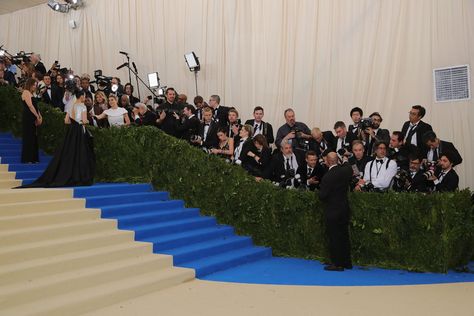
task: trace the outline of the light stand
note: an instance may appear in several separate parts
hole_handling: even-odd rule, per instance
[[[127,58],[127,62],[129,66],[130,63],[130,58],[128,53],[127,52],[119,51],[120,54],[125,55],[125,57]],[[131,85],[131,67],[127,66],[129,70],[129,81],[128,81]]]
[[[141,100],[140,88],[138,78],[138,71],[135,63],[133,62],[132,61],[132,65],[136,74],[136,83],[137,87],[138,97],[141,102],[142,98]]]
[[[200,64],[199,59],[194,52],[191,52],[184,55],[185,59],[186,62],[190,71],[194,72],[196,96],[199,95],[198,93],[197,74],[199,70],[200,72]]]
[[[136,76],[137,80],[138,80],[155,96],[153,97],[157,97],[153,89],[152,89],[139,77],[138,73],[131,69],[130,65],[128,63],[124,63],[124,64],[118,67],[122,68],[120,67],[126,67],[128,68],[130,73],[132,73]]]

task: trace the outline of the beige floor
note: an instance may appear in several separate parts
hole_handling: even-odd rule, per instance
[[[328,287],[280,286],[224,283],[196,280],[105,308],[86,314],[88,316],[104,316],[115,315],[119,316],[178,315],[273,315],[422,315],[428,315],[432,316],[441,315],[474,315],[474,283],[407,286],[366,287]]]

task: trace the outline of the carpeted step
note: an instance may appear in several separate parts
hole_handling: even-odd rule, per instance
[[[16,179],[36,179],[43,174],[43,170],[33,170],[31,171],[16,171]]]
[[[254,247],[247,247],[226,252],[196,260],[183,263],[179,265],[181,266],[195,269],[196,273],[196,277],[201,277],[218,271],[227,269],[250,262],[267,258],[271,256],[271,248],[258,247],[252,246]]]
[[[177,209],[153,211],[129,215],[122,215],[113,218],[117,219],[119,229],[129,229],[134,227],[151,223],[159,223],[175,219],[176,220],[190,218],[195,217],[199,217],[200,214],[199,209],[193,209],[181,208]]]
[[[135,240],[139,240],[141,241],[147,238],[153,238],[177,232],[183,232],[190,231],[207,227],[214,227],[216,224],[216,219],[213,217],[195,217],[197,218],[182,219],[180,220],[168,221],[161,223],[155,224],[157,223],[140,226],[133,227],[133,231],[135,231]]]
[[[0,203],[0,219],[4,216],[26,215],[29,214],[39,214],[52,212],[61,211],[68,209],[77,209],[81,208],[84,209],[85,205],[85,199],[76,199],[68,198],[60,199],[54,198],[50,200],[40,201],[32,201],[13,203],[15,202],[7,203]],[[94,209],[87,209],[87,211],[94,211]],[[2,201],[0,194],[0,201]]]
[[[34,227],[21,228],[21,229],[8,230],[0,232],[0,238],[3,247],[18,246],[29,243],[47,240],[51,241],[56,240],[95,233],[99,232],[114,231],[117,226],[115,220],[107,219],[94,219],[92,220],[83,220],[70,223],[61,223],[53,225]]]
[[[167,200],[165,201],[156,201],[133,203],[129,203],[118,205],[114,205],[101,207],[102,212],[101,215],[104,218],[114,218],[118,216],[127,215],[131,215],[135,214],[148,212],[153,211],[153,212],[158,211],[182,208],[184,207],[184,202],[181,200]]]
[[[162,250],[180,247],[193,243],[203,242],[209,240],[232,235],[235,233],[233,227],[224,225],[215,225],[217,226],[208,227],[195,230],[191,230],[183,232],[178,232],[171,234],[150,238],[146,238],[141,241],[144,241],[153,243],[153,251],[158,254]]]
[[[72,190],[64,189],[43,189],[40,188],[36,189],[27,189],[5,190],[0,190],[0,203],[18,203],[19,201],[24,202],[31,202],[58,199],[72,198]],[[18,179],[14,181],[19,181]]]
[[[2,264],[17,263],[40,258],[44,258],[52,256],[101,247],[109,245],[116,245],[125,242],[133,241],[134,236],[133,232],[121,230],[113,230],[109,231],[91,234],[74,236],[65,238],[42,241],[6,247],[2,247],[0,250],[0,261]]]
[[[15,215],[6,216],[0,212],[0,231],[5,231],[10,230],[21,229],[46,226],[50,225],[63,224],[80,221],[91,220],[96,220],[100,219],[100,210],[92,209],[66,209],[62,210],[38,213],[25,213],[21,214],[15,213]]]
[[[21,152],[22,147],[21,143],[1,143],[0,146],[0,150],[20,150]]]
[[[11,157],[7,156],[6,157],[2,157],[0,158],[0,162],[3,164],[20,164],[21,162],[21,157],[19,156],[15,156]],[[51,156],[41,156],[40,154],[39,158],[39,162],[42,163],[46,163],[46,164],[50,162],[52,158]]]
[[[8,170],[9,166],[10,165],[4,164],[0,164],[0,172],[6,172],[10,170]]]
[[[85,289],[68,293],[54,297],[40,300],[5,310],[6,315],[29,315],[33,309],[36,316],[61,316],[66,315],[70,316],[77,315],[135,297],[141,296],[156,291],[163,289],[194,279],[194,271],[190,269],[176,268],[170,269],[162,269],[141,275],[106,283]]]
[[[162,249],[161,253],[172,255],[174,264],[179,266],[184,262],[195,260],[224,252],[227,252],[236,249],[253,246],[251,237],[241,236],[227,236],[222,238],[209,240],[209,241],[198,243],[192,243],[183,247],[163,250]]]
[[[140,193],[120,194],[104,195],[100,196],[87,198],[86,203],[86,207],[101,207],[115,205],[119,205],[123,203],[141,202],[152,201],[168,200],[169,196],[168,192],[138,192]]]
[[[21,143],[22,144],[20,140],[11,138],[0,138],[0,147],[2,147],[5,143],[5,145],[12,144],[19,144],[21,147]]]
[[[44,171],[48,165],[47,163],[28,164],[16,163],[10,163],[12,164],[8,164],[8,170],[11,171]]]
[[[39,275],[32,279],[7,285],[0,285],[0,293],[2,309],[25,304],[37,300],[50,298],[54,296],[80,290],[86,289],[102,283],[118,281],[163,269],[172,267],[172,260],[171,256],[150,254],[129,258],[94,266],[86,266],[80,269],[60,273],[46,276]]]
[[[45,258],[35,259],[23,262],[5,265],[0,265],[0,278],[3,284],[7,284],[22,281],[29,280],[39,275],[44,276],[70,271],[82,268],[86,266],[92,266],[112,262],[125,258],[129,258],[152,253],[152,246],[150,243],[138,242],[127,242],[114,245],[83,250],[71,253],[58,255]]]
[[[3,171],[0,170],[0,180],[15,180],[16,178],[16,174],[15,172]]]
[[[153,192],[153,187],[149,184],[137,184],[119,183],[117,184],[103,184],[99,186],[90,186],[78,187],[74,188],[74,197],[90,197],[107,195],[125,193]]]

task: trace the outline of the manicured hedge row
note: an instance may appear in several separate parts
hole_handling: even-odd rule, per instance
[[[233,225],[239,234],[252,236],[257,244],[272,247],[275,255],[289,256],[327,260],[327,256],[322,206],[315,193],[280,189],[268,182],[257,183],[239,167],[228,164],[216,157],[212,157],[180,140],[171,137],[152,127],[93,129],[97,164],[96,181],[118,181],[151,182],[156,189],[169,191],[173,198],[185,200],[188,207],[200,207],[204,214],[216,216],[220,223]],[[357,264],[422,271],[446,272],[450,268],[466,265],[474,253],[474,214],[468,189],[460,192],[428,195],[387,193],[355,193],[350,196],[353,213],[351,228],[352,252],[354,260]],[[0,117],[1,129],[11,131],[20,137],[21,105],[15,91],[0,87]],[[41,147],[51,154],[63,134],[62,113],[45,105],[40,105],[45,120],[40,133]]]

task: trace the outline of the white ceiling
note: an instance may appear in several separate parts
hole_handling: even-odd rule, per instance
[[[12,12],[30,7],[37,6],[35,5],[45,4],[46,6],[47,0],[0,0],[0,15]]]

